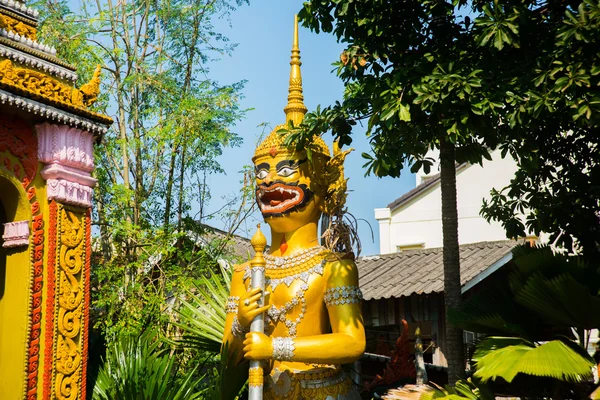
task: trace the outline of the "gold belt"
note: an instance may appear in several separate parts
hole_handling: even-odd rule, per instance
[[[267,377],[267,399],[316,399],[325,398],[329,395],[338,393],[329,392],[332,390],[341,394],[345,394],[350,389],[351,385],[346,375],[339,366],[335,368],[322,368],[303,371],[283,370],[274,369],[271,376]]]

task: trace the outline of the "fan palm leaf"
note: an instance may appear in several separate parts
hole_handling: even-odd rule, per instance
[[[167,351],[160,348],[160,343],[157,339],[155,332],[149,331],[139,337],[123,336],[108,347],[105,360],[99,371],[93,391],[93,400],[183,400],[200,398],[200,394],[196,389],[200,383],[201,378],[195,378],[195,369],[186,372],[183,377],[177,376],[174,356]]]
[[[600,297],[591,293],[589,285],[578,282],[570,272],[563,273],[551,278],[545,277],[540,271],[529,277],[520,290],[515,293],[515,301],[542,316],[545,322],[555,326],[574,327],[592,329],[600,326]]]
[[[451,322],[466,330],[493,335],[516,335],[526,337],[533,337],[540,331],[540,319],[534,314],[513,300],[513,296],[506,282],[497,282],[491,290],[485,290],[475,294],[461,304],[459,308],[450,310],[449,315]]]
[[[493,380],[500,377],[509,383],[519,374],[524,374],[542,377],[546,377],[569,382],[579,382],[590,377],[593,364],[591,360],[572,348],[561,340],[554,340],[537,346],[533,343],[519,338],[489,337],[480,342],[474,354],[473,359],[476,363],[476,371],[474,376],[484,381]]]
[[[517,267],[510,275],[510,286],[516,302],[542,317],[543,322],[554,326],[592,329],[600,326],[600,274],[597,268],[584,261],[582,258],[556,254],[547,246],[532,248],[521,246],[513,250],[513,260]]]
[[[221,351],[220,360],[220,368],[217,380],[204,394],[206,399],[223,400],[234,399],[239,393],[247,379],[248,373],[248,363],[233,364],[237,358],[234,354],[230,354],[227,346],[222,346],[226,318],[225,305],[229,294],[231,279],[227,271],[221,266],[220,273],[212,272],[201,280],[201,284],[197,286],[197,293],[188,293],[189,301],[182,299],[179,314],[179,322],[174,323],[183,333],[182,337],[175,342],[181,346],[217,354]]]

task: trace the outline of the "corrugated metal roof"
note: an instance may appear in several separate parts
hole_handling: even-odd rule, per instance
[[[410,250],[391,254],[361,257],[357,261],[360,286],[365,300],[409,296],[414,293],[423,294],[442,292],[444,284],[443,271],[443,248],[428,249]],[[508,241],[482,242],[460,246],[461,274],[461,282],[463,286],[507,255],[519,243],[515,241]]]

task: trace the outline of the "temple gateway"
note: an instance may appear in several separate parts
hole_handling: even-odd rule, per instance
[[[85,395],[91,243],[90,221],[93,189],[97,181],[90,175],[94,168],[93,147],[108,129],[113,120],[89,109],[99,94],[100,70],[98,66],[91,82],[76,88],[77,74],[75,68],[57,57],[55,49],[38,40],[36,28],[38,12],[28,7],[20,0],[0,0],[0,226],[2,230],[0,252],[0,400],[30,399],[84,399]]]

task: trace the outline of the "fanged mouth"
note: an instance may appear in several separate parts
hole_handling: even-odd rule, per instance
[[[268,187],[263,185],[258,187],[256,195],[262,214],[278,213],[282,213],[302,203],[304,199],[304,192],[300,187],[281,184],[281,182]]]

